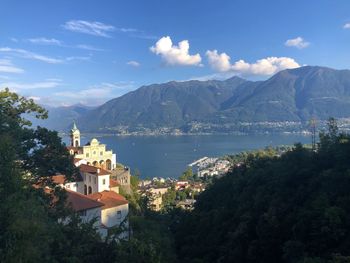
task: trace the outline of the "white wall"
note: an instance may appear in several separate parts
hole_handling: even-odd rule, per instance
[[[109,175],[105,175],[103,176],[98,176],[98,184],[96,190],[98,192],[108,191],[110,190],[109,185],[110,187],[110,177]],[[103,184],[103,180],[105,180],[105,184]]]
[[[94,226],[97,230],[98,229],[101,227],[101,207],[99,207],[95,208],[86,210],[86,215],[82,215],[81,211],[80,213],[79,211],[78,213],[83,222],[89,222],[92,220],[96,219],[96,223],[95,221]]]
[[[101,215],[101,223],[108,227],[112,227],[117,225],[119,226],[123,220],[127,217],[129,209],[128,204],[124,204],[126,205],[119,205],[121,206],[105,209],[103,209]],[[122,211],[121,212],[120,216],[118,215],[118,211]]]
[[[114,169],[116,166],[117,161],[116,158],[116,154],[112,154],[112,160],[111,161],[112,165],[112,169]]]

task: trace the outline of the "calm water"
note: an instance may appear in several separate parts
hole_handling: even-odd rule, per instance
[[[201,136],[125,136],[115,136],[98,137],[99,141],[106,144],[108,149],[112,149],[117,155],[117,161],[131,167],[132,170],[138,169],[140,171],[142,178],[163,177],[178,177],[186,168],[189,163],[204,156],[213,157],[221,156],[227,154],[232,154],[248,150],[263,148],[267,146],[272,146],[293,144],[297,142],[310,143],[311,138],[309,136],[295,135],[205,135]],[[84,144],[92,138],[90,137],[82,137],[82,144]],[[63,141],[68,142],[68,138],[66,136]]]

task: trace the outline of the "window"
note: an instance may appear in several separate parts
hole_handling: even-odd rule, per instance
[[[117,219],[121,219],[121,211],[117,211]]]
[[[106,179],[103,179],[103,185],[107,184],[106,183]]]
[[[91,176],[89,174],[89,182],[91,182]]]
[[[96,155],[96,151],[93,151],[93,155]]]
[[[103,151],[101,151],[100,154],[100,156],[103,156]]]
[[[86,153],[86,157],[89,157],[89,153]]]
[[[96,177],[94,177],[94,184],[98,183],[97,182]]]

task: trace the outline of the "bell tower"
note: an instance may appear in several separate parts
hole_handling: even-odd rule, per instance
[[[76,125],[75,120],[73,123],[73,129],[72,127],[70,135],[71,139],[71,146],[76,147],[80,147],[80,132]]]

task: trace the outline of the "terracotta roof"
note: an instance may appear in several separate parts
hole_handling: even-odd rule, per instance
[[[110,179],[110,187],[115,187],[120,185],[118,181],[111,178]]]
[[[78,151],[82,149],[82,147],[69,146],[65,147],[69,150],[71,150]]]
[[[81,164],[79,167],[79,168],[81,172],[85,172],[93,174],[97,174],[99,176],[106,175],[110,175],[111,173],[106,170],[105,170],[101,168],[96,167],[85,164]]]
[[[52,181],[57,184],[61,184],[75,182],[79,182],[83,181],[83,179],[80,174],[76,176],[78,177],[76,178],[72,178],[73,181],[66,181],[66,179],[65,175],[60,174],[56,174],[56,175],[51,176]]]
[[[106,209],[119,206],[122,205],[128,204],[128,201],[122,195],[118,194],[113,191],[105,191],[101,192],[88,195],[86,196],[96,201],[103,203],[105,205],[101,208],[103,209]]]
[[[79,211],[91,209],[93,208],[100,207],[104,206],[104,203],[92,199],[82,194],[69,190],[66,189],[67,193],[67,203],[72,207],[74,211]]]
[[[65,182],[65,176],[60,174],[61,175],[55,175],[51,177],[53,182],[57,184],[64,184]]]

